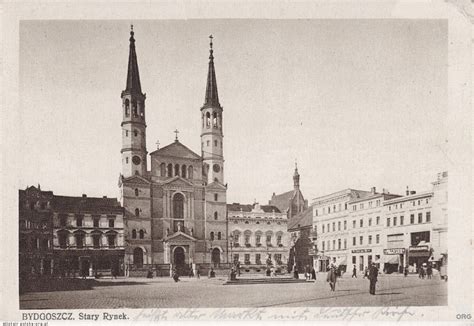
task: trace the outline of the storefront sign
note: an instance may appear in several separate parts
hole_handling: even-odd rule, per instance
[[[372,252],[372,249],[356,249],[352,250],[352,253],[367,253]]]
[[[427,251],[428,251],[429,247],[425,245],[423,246],[412,246],[409,248],[410,252]]]
[[[383,251],[385,255],[395,255],[404,254],[405,252],[405,248],[392,248],[388,249],[384,249]]]

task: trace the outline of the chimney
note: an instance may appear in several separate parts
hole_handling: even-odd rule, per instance
[[[82,194],[82,198],[86,198],[88,196],[86,194]]]
[[[407,197],[410,193],[409,188],[410,187],[406,186],[406,195]]]
[[[371,193],[374,194],[376,193],[376,187],[372,187],[371,189]]]

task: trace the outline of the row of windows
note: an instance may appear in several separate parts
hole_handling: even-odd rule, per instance
[[[38,201],[24,201],[23,204],[24,206],[30,208],[28,209],[34,210],[38,208],[42,210],[44,210],[50,207],[50,202]]]
[[[238,220],[233,220],[235,221],[232,223],[237,224],[240,222]],[[251,223],[247,220],[243,222],[245,223],[243,224],[249,224]],[[269,221],[265,223],[268,225],[271,225],[272,222]],[[260,221],[255,221],[255,224],[259,225],[260,223]],[[281,222],[279,221],[276,222],[277,225],[281,225]]]
[[[423,204],[424,201],[426,205],[427,204],[428,204],[430,200],[430,198],[426,198],[425,200],[419,199],[420,200],[415,200],[411,201],[412,206],[419,206]],[[392,210],[392,205],[394,209],[398,209],[398,208],[402,209],[403,207],[403,203],[398,204],[390,205],[388,207],[390,212],[391,208]]]
[[[250,218],[263,219],[284,219],[284,217],[274,216],[273,215],[269,216],[263,216],[265,217],[257,216],[239,216],[233,215],[228,217],[233,218],[239,218],[239,219],[243,218],[252,219]]]
[[[214,111],[212,114],[212,126],[213,128],[217,128],[220,126],[222,126],[222,115]],[[208,128],[210,128],[211,124],[211,114],[212,113],[208,112],[204,115],[203,113],[203,129],[205,125]]]
[[[331,241],[330,240],[324,241],[323,240],[321,244],[322,246],[322,250],[336,250],[347,249],[347,239],[337,239],[337,242],[334,238],[331,243]],[[367,244],[369,245],[373,244],[373,237],[374,236],[370,235],[366,238],[368,238]],[[379,244],[380,242],[380,236],[378,233],[375,237],[375,244]],[[359,236],[359,245],[364,245],[364,236]],[[357,237],[353,237],[352,240],[352,246],[357,246]],[[332,247],[331,245],[332,242]]]
[[[257,253],[256,255],[255,253],[255,258],[254,263],[258,265],[265,264],[266,264],[272,261],[272,255],[270,254],[269,253],[265,261],[262,261],[262,259],[261,254]],[[278,265],[282,265],[282,255],[280,254],[274,254],[274,260]],[[246,265],[250,265],[251,261],[250,254],[244,254],[244,264]],[[238,254],[234,254],[234,262],[240,262],[240,255]]]
[[[386,225],[387,227],[400,225],[404,225],[404,216],[399,216],[399,218],[395,216],[391,218],[387,218]],[[430,223],[431,221],[431,211],[430,213],[429,211],[425,213],[425,223]],[[421,212],[417,214],[417,223],[419,224],[423,223],[423,212],[422,214]],[[410,214],[410,224],[415,224],[415,214]]]
[[[381,200],[379,199],[374,202],[372,201],[367,202],[367,208],[377,207],[381,206]],[[352,206],[353,211],[356,211],[358,206],[361,210],[365,208],[365,203],[361,203],[358,205],[356,204]]]
[[[84,227],[84,217],[81,215],[77,215],[75,219],[75,226],[78,227]],[[65,215],[60,215],[59,218],[59,226],[62,227],[66,227],[67,225],[68,217]],[[115,226],[115,216],[108,216],[108,227],[110,228],[114,228]],[[93,227],[100,227],[100,216],[92,216],[93,222]]]
[[[219,145],[219,144],[218,140],[214,140],[214,147],[218,147]],[[210,140],[207,140],[206,142],[206,146],[209,147],[210,145]],[[223,145],[223,142],[220,142],[220,146],[222,149]],[[202,147],[204,147],[204,142],[202,142]]]
[[[244,244],[246,247],[250,247],[251,245],[250,241],[251,237],[250,233],[245,233],[244,236]],[[237,246],[240,246],[239,240],[240,242],[240,234],[236,233],[235,232],[233,236],[234,242],[234,246],[239,247]],[[261,242],[261,234],[256,234],[255,237],[255,245],[258,247],[262,245]],[[266,238],[266,243],[267,247],[271,247],[272,245],[272,236],[271,234],[267,234],[265,240]],[[277,234],[276,239],[277,243],[276,241],[277,246],[283,245],[282,244],[282,236],[281,234]]]
[[[50,243],[49,239],[31,238],[27,238],[23,236],[20,236],[19,245],[19,249],[20,251],[41,250],[46,250],[50,248]]]
[[[322,208],[322,216],[323,215],[327,213],[327,214],[334,213],[340,211],[342,211],[342,203],[340,203],[336,206],[337,205],[328,206],[327,208],[325,207]],[[319,209],[315,209],[315,216],[319,216],[320,212],[321,212]],[[347,210],[347,203],[344,203],[344,210]]]
[[[145,230],[142,229],[138,231],[139,240],[140,239],[144,239]],[[137,230],[133,229],[132,232],[132,239],[137,239]]]
[[[138,137],[139,133],[140,132],[136,129],[134,129],[133,132],[134,136],[137,137]],[[127,130],[125,130],[125,136],[128,137],[129,137],[129,131]],[[144,135],[145,137],[145,134]]]
[[[210,232],[210,239],[211,241],[215,240],[215,234],[214,232]],[[222,236],[221,232],[217,232],[217,240],[221,240]]]
[[[160,166],[160,176],[164,177],[168,177],[179,176],[183,178],[193,179],[193,166],[191,165],[188,166],[184,164],[183,165],[175,164],[174,167],[172,163],[165,164],[167,163],[161,163]]]
[[[65,232],[58,232],[59,247],[64,249],[70,247],[69,240],[69,234]],[[75,246],[77,249],[81,249],[85,248],[85,239],[86,235],[82,232],[76,232],[74,235],[75,242]],[[92,239],[92,248],[97,249],[102,248],[101,239],[103,235],[100,233],[94,233],[91,235]],[[117,236],[115,232],[106,234],[107,242],[107,248],[115,248],[116,244],[116,240]]]
[[[331,224],[332,226],[332,232],[338,231],[345,230],[348,228],[346,219],[343,221],[343,225],[341,221],[329,223],[325,224],[327,225],[322,224],[322,233],[326,233],[331,232]],[[368,227],[372,226],[374,222],[372,218],[368,218]],[[379,225],[380,223],[380,216],[375,217],[375,225]],[[362,228],[364,227],[364,219],[360,219],[359,222],[359,227]],[[357,226],[357,220],[352,220],[352,227],[354,230]]]

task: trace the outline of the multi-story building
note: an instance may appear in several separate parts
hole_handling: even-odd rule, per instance
[[[31,186],[23,190],[19,190],[19,269],[20,277],[24,278],[30,275],[52,275],[54,263],[53,256],[53,247],[52,208],[51,203],[53,196],[52,191],[42,191],[39,185],[37,187]]]
[[[57,274],[64,276],[72,275],[91,276],[99,274],[110,274],[121,275],[125,273],[124,259],[125,239],[124,232],[123,209],[117,199],[104,197],[100,198],[88,197],[84,193],[81,197],[61,196],[53,196],[53,208],[54,246],[55,268]]]
[[[287,218],[286,213],[280,211],[277,207],[269,205],[260,205],[256,203],[252,205],[244,205],[237,203],[227,204],[229,225],[229,231],[232,236],[229,249],[233,258],[234,263],[240,263],[240,268],[242,272],[259,272],[264,270],[270,260],[272,266],[279,267],[282,271],[286,271],[287,257],[289,249],[289,239],[287,231]],[[221,234],[217,234],[218,239]]]
[[[349,203],[353,200],[361,199],[370,195],[370,192],[351,189],[346,189],[331,194],[319,197],[313,199],[312,203],[313,213],[313,230],[317,233],[316,246],[316,254],[314,257],[314,268],[319,271],[326,271],[329,263],[334,261],[338,264],[346,266],[348,262],[348,254],[347,250],[353,240],[350,232],[352,225],[350,225],[350,210]]]
[[[227,187],[224,177],[223,133],[223,109],[219,101],[214,63],[212,36],[211,38],[206,91],[204,103],[196,115],[200,120],[196,120],[197,126],[201,126],[201,144],[200,155],[194,152],[179,141],[177,129],[175,141],[165,147],[159,148],[150,154],[151,170],[147,168],[145,95],[142,91],[138,68],[134,34],[132,29],[130,37],[128,69],[126,87],[122,94],[122,171],[119,184],[127,228],[126,262],[133,269],[147,268],[151,266],[167,270],[175,267],[183,274],[187,274],[191,266],[194,270],[198,265],[209,266],[212,262],[215,266],[227,262],[227,237],[226,196]]]
[[[383,254],[383,242],[385,223],[384,205],[387,200],[400,197],[400,195],[392,194],[388,193],[385,189],[381,193],[377,193],[374,186],[370,193],[362,198],[355,198],[348,203],[349,208],[348,225],[349,234],[347,249],[348,259],[346,265],[355,266],[361,272],[373,262],[377,264],[379,268],[382,264],[381,258]]]

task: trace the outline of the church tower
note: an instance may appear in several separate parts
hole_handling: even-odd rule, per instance
[[[147,170],[146,132],[145,113],[145,104],[146,94],[142,93],[139,74],[135,44],[134,33],[132,24],[130,33],[129,58],[126,86],[125,90],[121,93],[123,113],[123,119],[121,124],[122,128],[122,147],[121,151],[122,157],[122,175],[126,178],[136,174],[144,176]]]
[[[204,163],[203,179],[207,179],[207,183],[217,182],[224,185],[224,168],[223,145],[223,122],[222,115],[223,109],[219,102],[214,63],[212,35],[210,37],[210,52],[206,91],[204,104],[201,108],[202,125],[201,142],[201,150]]]

